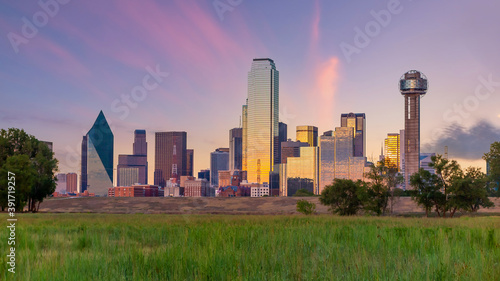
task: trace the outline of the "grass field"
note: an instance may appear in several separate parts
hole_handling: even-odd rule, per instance
[[[1,280],[500,280],[500,217],[484,217],[449,219],[354,217],[342,218],[329,215],[307,217],[301,216],[253,216],[197,215],[49,214],[20,214],[16,231],[17,243],[17,263],[15,275],[7,272],[7,241],[6,214],[0,214]]]

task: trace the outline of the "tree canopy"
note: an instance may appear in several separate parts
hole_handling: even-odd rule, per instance
[[[26,204],[28,205],[28,210],[34,212],[38,210],[39,205],[46,197],[54,192],[56,186],[54,174],[57,170],[58,161],[53,157],[53,153],[44,142],[40,141],[33,136],[28,134],[23,130],[13,128],[6,130],[2,129],[0,132],[0,204],[3,210],[7,205],[7,199],[8,171],[15,173],[15,185],[16,207],[17,211],[22,211]]]

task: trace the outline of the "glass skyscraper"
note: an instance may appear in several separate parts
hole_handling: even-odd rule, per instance
[[[319,194],[319,183],[320,179],[319,172],[319,147],[311,147],[300,147],[300,157],[289,157],[286,164],[282,164],[284,171],[281,171],[281,185],[280,190],[282,196],[292,196],[300,189],[305,189],[315,194]]]
[[[335,138],[333,135],[333,131],[326,131],[320,138],[320,183],[319,192],[320,194],[326,185],[331,185],[335,177]]]
[[[297,126],[296,129],[296,135],[297,141],[304,142],[309,144],[309,146],[318,146],[318,128],[314,126]]]
[[[351,127],[355,129],[354,136],[354,144],[353,157],[366,157],[366,118],[364,113],[349,113],[347,114],[341,114],[341,127]]]
[[[210,176],[210,183],[214,186],[218,186],[219,184],[219,171],[225,171],[229,170],[229,148],[219,148],[212,152],[211,152],[210,156],[210,160],[211,164],[210,171],[211,175]]]
[[[384,142],[384,147],[385,151],[384,155],[385,163],[387,167],[399,169],[397,170],[400,171],[400,134],[394,133],[389,133],[386,138]]]
[[[90,193],[94,193],[98,196],[106,196],[108,193],[108,188],[113,187],[113,164],[114,142],[114,136],[102,111],[101,110],[93,126],[83,138],[82,144],[81,187],[82,192],[86,190]]]
[[[268,58],[254,59],[250,70],[248,74],[248,95],[246,107],[243,108],[243,147],[245,150],[244,155],[243,166],[248,172],[248,181],[258,183],[269,182],[269,176],[270,172],[274,171],[274,164],[277,163],[278,152],[279,130],[279,73],[276,68],[274,61]]]
[[[229,170],[242,170],[242,128],[234,128],[229,131],[229,151],[230,155],[229,160]]]

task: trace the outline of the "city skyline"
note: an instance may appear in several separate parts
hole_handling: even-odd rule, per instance
[[[60,172],[79,172],[81,136],[85,134],[98,112],[103,110],[115,136],[114,163],[118,163],[118,155],[130,153],[130,137],[135,129],[146,129],[148,140],[153,140],[155,132],[170,131],[185,131],[189,134],[188,147],[195,150],[194,173],[209,167],[210,152],[219,147],[227,147],[227,131],[239,126],[242,104],[247,94],[246,78],[251,58],[272,57],[280,71],[280,121],[288,124],[288,135],[293,137],[296,126],[305,124],[318,127],[318,135],[335,128],[340,112],[364,112],[368,117],[366,157],[375,159],[386,134],[404,129],[401,98],[396,85],[401,74],[411,69],[423,70],[431,82],[430,95],[422,99],[421,126],[421,152],[444,153],[443,139],[436,139],[436,134],[448,131],[454,120],[468,128],[479,128],[477,121],[484,119],[497,128],[500,111],[493,106],[498,103],[499,60],[496,49],[499,40],[490,36],[498,31],[493,11],[498,10],[500,4],[493,1],[474,3],[459,1],[452,7],[443,3],[429,3],[402,1],[386,26],[362,48],[355,46],[356,27],[363,32],[368,23],[376,21],[373,15],[388,10],[388,3],[337,4],[324,2],[302,3],[292,1],[286,5],[261,1],[245,1],[220,17],[210,2],[175,1],[168,3],[145,1],[141,4],[112,2],[100,4],[71,2],[60,6],[58,12],[25,43],[19,44],[17,54],[7,36],[10,32],[22,35],[23,17],[32,20],[35,13],[42,10],[36,3],[2,3],[0,28],[4,35],[0,47],[3,64],[0,79],[0,92],[9,106],[0,110],[1,128],[15,127],[22,128],[41,139],[53,142],[56,156],[60,162]],[[471,144],[444,138],[449,141],[449,158],[457,158],[465,165],[486,166],[478,156],[480,145]],[[145,81],[151,86],[143,100],[132,100],[136,107],[128,107],[128,111],[111,109],[126,106],[120,98]],[[361,50],[347,59],[340,44],[344,42]],[[154,145],[152,141],[148,148],[148,163],[154,163]],[[153,179],[154,167],[149,164],[149,180]],[[87,25],[88,15],[95,19],[95,25]],[[293,22],[284,15],[288,13],[295,15]],[[425,147],[435,140],[439,147]],[[102,11],[114,9],[113,17]],[[481,143],[490,143],[498,139],[486,139]],[[476,96],[474,91],[480,86],[480,95]],[[172,45],[171,37],[179,39]],[[427,20],[420,21],[422,12]],[[257,17],[262,21],[250,20]]]

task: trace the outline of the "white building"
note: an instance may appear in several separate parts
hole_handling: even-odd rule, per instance
[[[270,192],[269,185],[268,183],[264,183],[258,186],[252,186],[251,189],[251,197],[258,197],[269,196]]]

